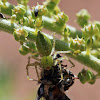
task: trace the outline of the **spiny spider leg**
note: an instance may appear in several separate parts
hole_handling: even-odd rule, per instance
[[[67,54],[72,52],[70,51],[56,51],[54,55],[53,56],[54,60],[56,58],[57,54]]]
[[[35,54],[28,57],[30,60],[32,58],[38,61],[42,61],[37,57],[35,57]],[[36,54],[37,54],[37,53],[36,52]]]
[[[53,59],[55,59],[56,58],[57,54],[67,54],[72,52],[70,51],[56,51],[54,55],[53,54]],[[75,66],[73,62],[66,56],[61,57],[57,58],[57,59],[61,60],[60,61],[64,59],[65,59],[69,61],[72,65],[71,68]],[[55,60],[55,66],[57,63],[57,61]]]
[[[29,56],[28,59],[28,64],[26,66],[27,78],[30,80],[34,81],[38,81],[39,83],[40,80],[38,71],[37,66],[40,66],[40,63],[36,61],[37,62],[31,63],[30,62],[30,58],[33,58],[33,56]],[[33,79],[29,77],[29,67],[32,67],[32,69],[34,65],[37,75],[38,79],[38,80]],[[36,60],[37,60],[37,59],[36,58]]]
[[[55,64],[59,63],[56,61],[60,60],[58,61],[61,61],[65,59],[70,62],[72,66],[71,67],[71,68],[75,66],[75,65],[68,57],[64,56],[63,57],[57,58],[57,60],[55,60]]]

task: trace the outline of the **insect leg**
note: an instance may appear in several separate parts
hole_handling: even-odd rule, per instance
[[[39,65],[40,67],[40,63],[36,61],[37,62],[31,63],[30,62],[30,58],[32,57],[28,57],[28,64],[26,66],[27,77],[29,80],[36,81],[40,81],[39,75],[37,67]],[[29,77],[29,67],[32,67],[32,69],[34,65],[37,75],[38,79],[38,80],[33,79]]]

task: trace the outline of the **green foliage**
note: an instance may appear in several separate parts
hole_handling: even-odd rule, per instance
[[[28,36],[28,32],[22,28],[18,28],[20,29],[15,29],[14,33],[13,34],[16,41],[20,41],[23,42],[27,39],[24,39]]]
[[[61,26],[61,27],[65,25],[65,24],[69,19],[69,17],[63,12],[59,13],[59,14],[55,16],[55,21],[56,19],[55,23]]]
[[[77,18],[77,22],[81,27],[85,27],[83,26],[88,25],[89,22],[87,21],[90,19],[90,15],[86,9],[83,9],[81,10],[76,14]]]
[[[19,49],[20,54],[25,55],[29,53],[29,48],[26,46],[22,45]]]
[[[70,41],[70,47],[75,50],[77,50],[84,51],[85,49],[85,42],[83,38],[80,38],[76,37],[78,38],[72,39]]]
[[[89,24],[90,25],[86,26],[82,29],[84,39],[85,38],[86,39],[93,36],[97,34],[99,34],[99,27],[98,29],[97,25],[93,25]]]

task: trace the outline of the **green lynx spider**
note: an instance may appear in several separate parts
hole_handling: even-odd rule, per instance
[[[52,68],[52,66],[54,66],[58,64],[59,64],[59,66],[61,74],[61,80],[63,80],[62,70],[61,66],[61,62],[60,61],[65,59],[71,63],[73,65],[70,67],[74,67],[75,66],[73,62],[66,56],[61,56],[63,57],[58,58],[55,60],[53,59],[55,59],[57,54],[64,54],[71,53],[71,51],[55,51],[55,39],[53,35],[53,44],[52,49],[50,55],[46,56],[42,56],[40,53],[41,60],[39,57],[35,57],[34,55],[28,57],[28,64],[26,66],[27,78],[30,80],[35,81],[39,81],[40,83],[40,78],[37,66],[39,66],[40,70],[42,67],[43,71],[44,69],[48,70]],[[29,67],[30,67],[34,68],[34,66],[37,74],[38,80],[33,79],[29,77]],[[32,58],[36,60],[34,63],[30,63],[30,59]]]

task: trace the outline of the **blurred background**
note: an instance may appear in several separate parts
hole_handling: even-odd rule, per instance
[[[0,31],[0,100],[34,100],[38,86],[37,82],[35,82],[27,80],[26,76],[26,72],[25,67],[27,63],[27,59],[28,55],[26,56],[24,56],[20,55],[19,50],[18,52],[19,46],[20,46],[18,42],[15,41],[13,36],[5,32]],[[80,29],[76,23],[75,21],[76,17],[75,15],[79,10],[84,8],[88,10],[92,17],[91,20],[99,20],[100,16],[99,11],[100,13],[100,1],[98,0],[61,0],[60,4],[59,5],[61,9],[61,11],[64,11],[69,17],[69,19],[68,24],[73,26],[77,28],[78,29]],[[72,99],[70,100],[100,100],[100,79],[98,79],[94,85],[91,85],[87,83],[85,85],[81,84],[79,80],[76,80],[75,83],[69,90],[69,91],[65,93]],[[75,64],[75,68],[72,68],[71,70],[76,76],[80,70],[85,66],[76,61],[72,59],[72,60]],[[29,4],[32,8],[33,4],[34,6],[38,3],[37,2],[41,5],[44,0],[30,0]],[[9,2],[13,4],[17,4],[16,0],[8,0]],[[32,72],[35,78],[36,78],[35,72],[33,69],[33,72]]]

